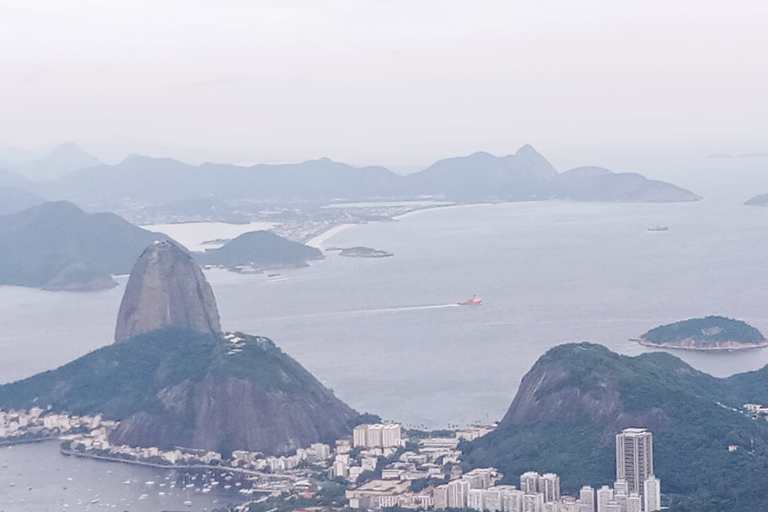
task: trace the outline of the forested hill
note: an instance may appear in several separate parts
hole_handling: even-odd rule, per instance
[[[296,361],[285,354],[268,338],[239,334],[226,338],[175,328],[165,328],[136,336],[132,339],[101,348],[59,368],[13,383],[0,386],[0,408],[27,408],[37,405],[72,414],[103,414],[108,418],[121,420],[121,424],[111,437],[112,443],[136,446],[156,446],[166,449],[181,446],[219,451],[237,449],[277,454],[316,442],[332,443],[336,439],[349,435],[358,414],[336,397]]]
[[[719,316],[709,316],[704,318],[695,318],[661,326],[650,330],[641,336],[640,340],[646,344],[653,344],[668,347],[699,349],[728,349],[747,348],[766,345],[766,339],[757,329],[742,321]]]
[[[627,427],[645,427],[653,432],[655,473],[662,481],[662,492],[671,498],[674,511],[718,512],[736,510],[747,512],[763,511],[768,503],[768,423],[763,419],[754,419],[743,411],[742,404],[749,402],[768,404],[767,369],[722,380],[699,372],[672,355],[660,352],[631,357],[618,355],[599,345],[581,343],[555,347],[542,356],[525,376],[507,413],[496,431],[462,447],[466,465],[476,467],[494,465],[512,482],[525,471],[554,472],[559,474],[564,491],[576,492],[580,486],[610,484],[615,478],[614,434]],[[739,448],[729,452],[731,445]]]

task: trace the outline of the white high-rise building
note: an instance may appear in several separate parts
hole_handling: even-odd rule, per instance
[[[499,512],[503,510],[503,499],[502,490],[498,490],[494,488],[483,490],[483,499],[485,510],[492,512]]]
[[[524,493],[522,497],[522,512],[544,512],[544,499],[543,494],[539,493]]]
[[[628,428],[616,435],[616,448],[617,480],[626,480],[628,493],[637,493],[642,496],[644,495],[644,481],[653,475],[652,433],[643,428]]]
[[[654,477],[650,477],[645,480],[644,485],[644,512],[652,512],[660,510],[660,480]]]
[[[594,489],[590,486],[583,486],[579,493],[579,512],[595,512],[595,493]]]
[[[627,498],[627,512],[642,512],[642,498],[638,494],[634,493]]]
[[[469,490],[470,490],[470,483],[462,478],[449,482],[448,487],[448,506],[451,508],[463,508],[467,507]]]
[[[401,447],[402,442],[401,424],[386,424],[382,430],[382,447]]]
[[[596,491],[596,512],[608,512],[608,504],[613,501],[613,489],[607,486],[603,486]]]
[[[353,443],[354,447],[370,448],[393,448],[401,446],[402,440],[401,424],[362,424],[354,428],[353,433]]]
[[[484,498],[482,489],[469,489],[467,497],[467,507],[481,512],[485,510]]]
[[[620,479],[615,482],[614,483],[614,493],[617,494],[622,493],[628,495],[630,494],[627,482],[624,480]]]
[[[552,503],[558,501],[560,498],[560,483],[558,475],[551,473],[546,473],[539,478],[538,486],[539,490],[544,496],[545,503]]]
[[[607,504],[606,508],[606,512],[620,512],[620,505],[615,501],[611,501]]]
[[[464,474],[462,478],[470,482],[470,487],[474,489],[486,489],[493,486],[497,478],[497,472],[495,468],[477,468]]]
[[[619,512],[627,512],[627,505],[628,495],[624,491],[618,492],[614,488],[614,500],[619,506]]]
[[[525,493],[530,493],[530,494],[539,492],[539,483],[540,475],[536,472],[531,471],[523,474],[520,478],[520,489]]]
[[[502,491],[502,510],[505,512],[522,512],[523,504],[523,496],[524,494],[522,490],[512,489],[509,489]]]

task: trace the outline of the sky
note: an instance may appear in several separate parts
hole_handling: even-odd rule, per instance
[[[657,162],[681,154],[696,155],[768,152],[768,58],[768,1],[652,0],[637,2],[534,0],[386,0],[109,0],[0,0],[0,142],[25,148],[45,147],[73,140],[106,157],[132,148],[187,151],[190,158],[255,162],[296,161],[325,156],[352,163],[385,165],[403,170],[425,166],[436,159],[484,150],[502,156],[529,142],[561,168],[589,163],[618,165],[634,171],[642,155],[657,154]]]

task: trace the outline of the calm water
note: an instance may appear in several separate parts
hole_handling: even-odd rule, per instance
[[[395,252],[394,259],[343,258],[334,253],[304,269],[281,271],[279,278],[214,271],[207,273],[216,294],[224,328],[269,336],[356,409],[376,412],[386,418],[433,427],[501,418],[512,399],[520,379],[542,353],[560,343],[590,340],[631,355],[648,350],[628,341],[658,324],[696,316],[718,314],[744,319],[768,334],[768,276],[764,270],[768,252],[768,210],[705,201],[692,204],[654,205],[559,203],[523,203],[445,208],[412,214],[395,222],[353,226],[325,241],[326,246],[364,245]],[[111,341],[122,287],[93,294],[56,293],[0,286],[1,380],[12,381],[61,364]],[[676,353],[695,367],[719,376],[754,369],[768,363],[768,349],[756,352],[729,354]],[[454,306],[476,293],[485,301],[481,307]],[[648,232],[647,227],[659,224],[670,225],[668,232]],[[203,236],[214,236],[206,224]]]
[[[224,328],[269,336],[353,407],[407,423],[432,427],[500,419],[512,399],[521,378],[540,355],[556,344],[589,340],[626,354],[638,354],[648,350],[627,340],[653,327],[684,318],[714,314],[741,318],[768,334],[768,272],[768,210],[706,201],[694,204],[656,205],[557,203],[525,203],[444,208],[409,215],[396,222],[353,226],[325,241],[326,246],[364,245],[395,252],[395,258],[373,259],[340,258],[335,252],[308,268],[280,272],[281,276],[241,275],[216,270],[207,274],[216,294]],[[0,380],[10,381],[55,367],[111,341],[122,287],[93,294],[56,293],[9,287],[0,288],[1,359]],[[746,353],[718,354],[676,353],[694,366],[718,376],[756,369],[768,363],[768,349]],[[454,304],[477,294],[485,301],[481,307],[459,307]],[[646,228],[660,224],[671,226],[668,232],[649,232]]]
[[[60,455],[56,441],[37,444],[0,448],[0,510],[10,512],[112,511],[211,510],[239,500],[234,492],[218,496],[215,491],[205,494],[194,489],[181,489],[181,483],[171,489],[170,482],[184,477],[173,471],[163,471],[124,464],[102,462]]]

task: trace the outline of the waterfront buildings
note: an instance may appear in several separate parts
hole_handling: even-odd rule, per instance
[[[399,424],[362,424],[354,428],[353,435],[353,446],[364,448],[395,448],[403,445],[401,427]]]

